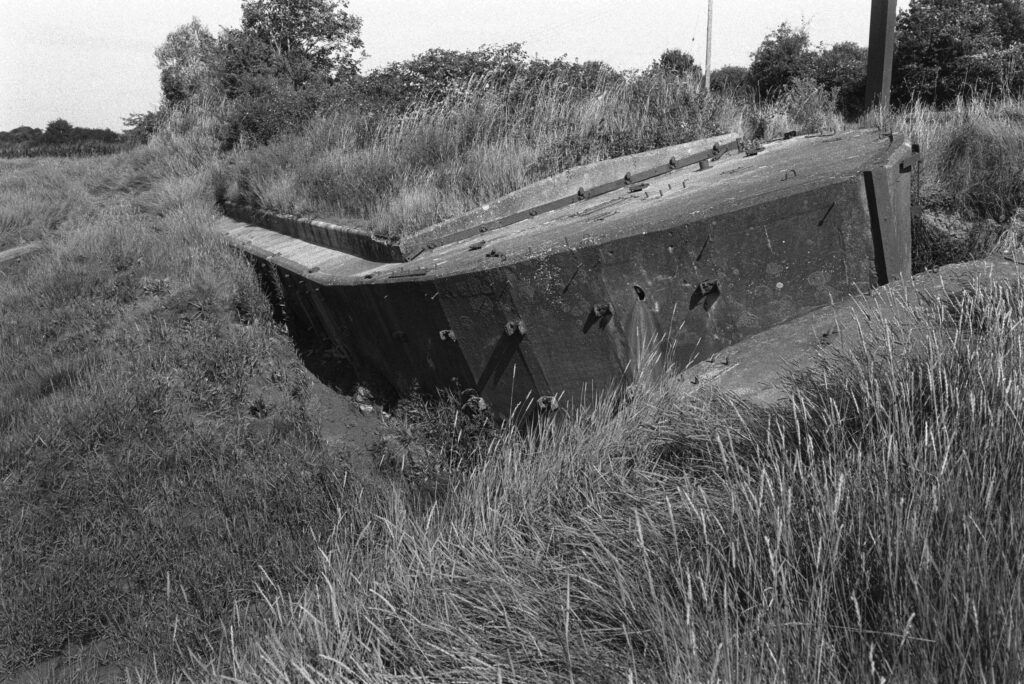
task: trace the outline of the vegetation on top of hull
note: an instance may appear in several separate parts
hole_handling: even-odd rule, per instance
[[[562,79],[514,81],[499,89],[487,80],[473,82],[466,90],[396,115],[365,117],[343,113],[314,117],[301,132],[238,154],[217,181],[221,197],[285,213],[313,215],[366,226],[377,234],[400,236],[467,211],[538,180],[574,166],[733,131],[739,136],[772,138],[794,129],[809,131],[839,130],[843,124],[831,95],[807,80],[796,81],[777,101],[758,108],[727,95],[704,92],[696,81],[659,72],[635,78],[579,81]]]

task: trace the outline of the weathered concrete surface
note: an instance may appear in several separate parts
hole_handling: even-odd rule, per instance
[[[1021,284],[1024,277],[1024,255],[1006,255],[984,260],[950,265],[881,287],[870,293],[853,297],[815,310],[772,328],[755,334],[686,369],[680,386],[682,393],[700,393],[712,389],[732,393],[750,401],[766,405],[786,400],[790,395],[785,383],[793,374],[817,367],[834,357],[858,349],[885,349],[889,332],[895,327],[915,326],[921,319],[935,315],[935,308],[968,290],[993,286]]]
[[[419,246],[407,263],[383,263],[337,250],[321,240],[301,240],[273,229],[224,220],[219,229],[258,261],[265,278],[282,292],[294,322],[317,330],[357,363],[387,378],[397,389],[456,385],[477,390],[502,413],[531,397],[561,396],[564,404],[627,378],[639,359],[653,347],[681,367],[805,312],[909,274],[910,146],[897,137],[857,131],[829,137],[813,136],[771,144],[754,157],[735,152],[718,159],[708,170],[681,169],[561,207],[431,249]],[[583,170],[530,196],[542,200],[575,191]],[[492,216],[492,210],[484,207],[457,227]],[[435,236],[451,235],[448,229],[428,229]],[[505,208],[523,209],[522,197]],[[693,149],[710,147],[707,141],[692,144]]]
[[[397,240],[390,240],[374,236],[365,228],[297,216],[279,214],[254,208],[242,204],[226,201],[221,204],[225,215],[238,221],[266,227],[279,233],[307,242],[361,257],[368,260],[383,262],[395,262],[406,261]]]

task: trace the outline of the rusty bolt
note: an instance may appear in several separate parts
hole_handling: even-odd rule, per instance
[[[592,313],[595,318],[602,319],[614,315],[614,310],[612,304],[605,302],[601,302],[593,305],[592,309]]]
[[[553,412],[558,410],[559,406],[558,400],[556,396],[542,396],[538,398],[537,403],[538,409],[543,412]]]
[[[449,329],[444,329],[439,331],[440,340],[445,341],[454,342],[458,340],[454,331]]]
[[[505,335],[511,337],[518,335],[521,336],[525,336],[527,331],[525,324],[521,319],[507,322],[504,328]]]

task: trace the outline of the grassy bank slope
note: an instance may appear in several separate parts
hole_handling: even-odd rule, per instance
[[[188,136],[168,130],[154,145],[115,157],[91,160],[19,162],[3,166],[4,190],[16,210],[0,236],[44,232],[50,251],[0,275],[0,673],[9,672],[78,644],[101,641],[111,644],[115,658],[143,656],[164,665],[215,634],[237,600],[252,596],[262,582],[282,582],[295,588],[299,577],[318,568],[317,542],[330,532],[344,488],[345,466],[320,441],[308,407],[309,377],[269,316],[269,308],[247,265],[210,236],[205,226],[214,218],[209,167],[214,155],[197,130]]]

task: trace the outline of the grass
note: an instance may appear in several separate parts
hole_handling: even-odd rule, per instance
[[[551,80],[532,90],[490,88],[485,81],[441,102],[378,121],[343,113],[329,114],[313,119],[304,131],[240,156],[220,181],[226,197],[281,212],[329,217],[340,221],[363,220],[374,233],[397,237],[456,215],[537,180],[576,165],[722,133],[737,125],[742,113],[731,99],[704,94],[697,84],[671,77],[608,82],[588,89],[564,80]]]
[[[914,246],[915,271],[954,262],[979,258],[991,252],[1000,243],[1015,244],[1021,232],[1023,217],[1018,213],[1024,202],[1024,109],[1018,98],[958,100],[953,106],[941,110],[919,103],[902,110],[881,115],[877,111],[865,116],[863,123],[901,132],[920,144],[924,160],[918,186],[920,203],[925,212],[923,220],[915,221]]]
[[[20,159],[16,160],[0,160],[0,250],[49,237],[67,221],[88,221],[95,209],[95,204],[86,184],[85,177],[88,170],[95,166],[95,161],[80,159],[53,159],[37,160]]]
[[[0,274],[0,672],[8,673],[80,643],[110,642],[118,659],[153,662],[144,679],[203,681],[361,681],[1020,680],[1024,602],[1020,578],[1022,362],[1021,285],[973,291],[840,363],[796,380],[789,405],[767,411],[727,397],[684,398],[673,375],[645,379],[626,397],[604,397],[591,409],[519,430],[462,413],[457,402],[403,401],[380,455],[406,482],[359,495],[346,484],[346,466],[322,441],[309,400],[309,380],[246,264],[210,235],[216,186],[276,209],[359,216],[377,231],[406,231],[562,167],[710,131],[833,126],[804,90],[769,111],[702,97],[681,83],[664,90],[564,94],[553,88],[519,110],[485,89],[375,126],[337,114],[316,119],[303,134],[259,149],[220,154],[217,119],[199,110],[176,112],[148,145],[102,159],[2,161],[0,243],[45,238],[48,253]],[[917,107],[893,122],[924,141],[926,159],[973,161],[974,139],[1013,146],[1015,104],[1008,101],[941,113]],[[928,206],[1001,219],[1020,203],[1011,193],[991,207],[984,187],[1013,188],[1018,163],[1009,156],[973,192],[959,164],[926,165],[921,187]]]
[[[682,400],[671,377],[648,381],[625,403],[608,397],[589,410],[526,432],[507,428],[491,441],[485,457],[446,497],[425,508],[421,499],[393,495],[346,509],[335,543],[325,549],[321,580],[300,594],[268,592],[260,618],[239,617],[239,632],[259,637],[230,644],[200,681],[865,681],[1012,681],[1020,678],[1024,611],[1020,566],[1024,444],[1020,441],[1023,376],[1021,284],[972,292],[921,325],[889,331],[888,345],[799,380],[790,405],[774,410],[755,409],[725,397]]]
[[[1024,202],[1024,108],[1019,100],[1007,98],[998,100],[957,101],[952,107],[940,111],[920,103],[877,121],[884,127],[902,132],[921,144],[923,153],[929,161],[922,183],[922,195],[928,205],[971,218],[988,218],[1006,222]]]
[[[246,263],[211,236],[208,226],[214,215],[206,138],[167,131],[155,145],[113,158],[71,161],[66,168],[44,160],[6,168],[7,187],[40,206],[61,206],[66,196],[80,201],[48,233],[49,253],[0,276],[0,588],[0,671],[8,673],[77,644],[101,641],[112,644],[117,658],[142,655],[163,668],[190,648],[201,651],[239,600],[254,597],[262,582],[292,586],[319,566],[317,541],[329,533],[345,490],[346,466],[322,444],[308,405],[309,377],[269,316],[270,309]],[[56,177],[66,186],[42,183]]]
[[[64,143],[8,142],[0,143],[0,158],[58,157],[79,157],[121,153],[131,148],[132,143],[124,142],[106,142],[98,140]]]
[[[224,197],[279,212],[326,217],[344,223],[363,225],[376,234],[399,237],[467,211],[531,183],[574,166],[725,133],[771,139],[791,130],[809,131],[840,130],[844,124],[835,112],[835,98],[808,80],[800,81],[777,101],[757,106],[729,95],[705,93],[699,81],[650,75],[585,85],[556,77],[528,91],[515,84],[498,89],[483,80],[440,102],[415,108],[403,115],[374,120],[345,112],[317,116],[301,132],[240,155],[219,180]]]

